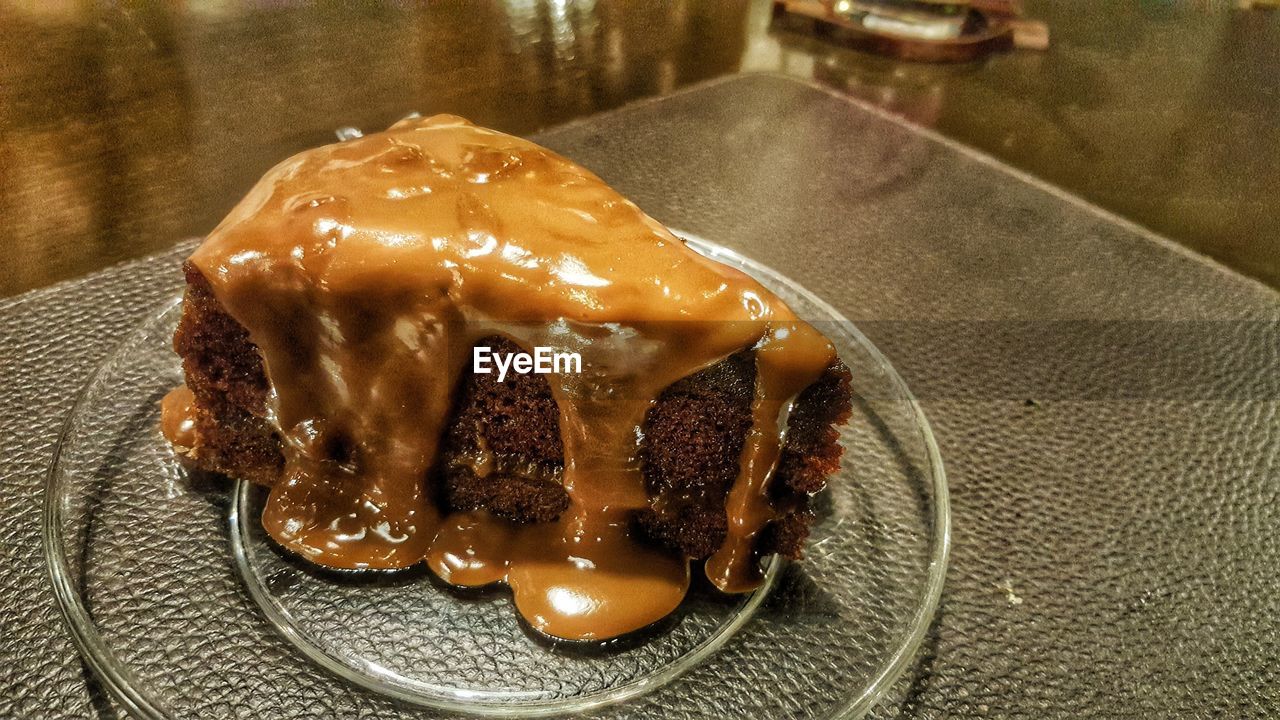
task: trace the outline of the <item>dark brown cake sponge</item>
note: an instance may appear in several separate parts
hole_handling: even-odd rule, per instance
[[[750,427],[756,372],[753,352],[743,351],[667,387],[646,415],[640,457],[652,508],[637,515],[638,526],[650,538],[695,559],[705,558],[722,545],[728,528],[724,501],[738,473],[745,438]]]
[[[187,385],[195,397],[196,445],[183,458],[192,467],[269,485],[278,478],[283,465],[279,439],[264,417],[268,388],[258,348],[249,340],[247,331],[225,311],[216,299],[208,282],[199,271],[188,263],[183,266],[187,282],[181,318],[174,338],[174,348],[181,358]]]
[[[665,390],[646,417],[641,457],[651,499],[651,510],[639,514],[637,524],[651,539],[696,559],[706,558],[723,544],[727,531],[725,500],[739,471],[743,443],[752,423],[751,411],[756,373],[753,351],[747,350],[680,381]],[[799,560],[814,517],[809,508],[810,496],[824,488],[827,476],[838,469],[842,449],[838,441],[838,425],[849,418],[851,397],[850,372],[838,359],[798,397],[788,421],[786,438],[770,486],[771,499],[779,516],[757,536],[756,551],[762,555],[777,553]]]
[[[519,522],[544,522],[556,519],[569,505],[569,496],[562,486],[563,450],[559,427],[559,411],[546,378],[540,375],[512,373],[499,383],[496,374],[465,374],[453,404],[454,411],[445,433],[441,459],[443,475],[440,487],[444,506],[454,510],[487,509],[497,515]],[[520,347],[509,339],[494,336],[482,340],[476,345],[489,347],[496,353],[519,353]]]
[[[800,558],[814,518],[810,508],[810,498],[825,487],[827,478],[838,469],[843,449],[839,442],[839,428],[850,416],[852,399],[851,372],[838,358],[827,369],[822,376],[798,396],[788,422],[786,438],[769,489],[772,503],[780,516],[759,535],[756,546],[757,553],[764,555],[775,553],[794,559]]]
[[[660,395],[647,415],[639,457],[652,507],[637,514],[636,527],[654,542],[696,559],[706,558],[722,544],[728,527],[723,503],[738,473],[739,460],[750,423],[756,371],[753,352],[747,349],[672,385]],[[465,375],[455,395],[453,414],[444,433],[436,485],[445,510],[484,509],[517,522],[552,521],[568,507],[569,499],[560,482],[563,466],[558,409],[544,376],[512,374],[499,384],[493,374]],[[218,304],[206,279],[189,263],[185,268],[188,284],[175,344],[196,402],[198,443],[185,459],[193,467],[270,485],[278,478],[283,465],[279,439],[264,418],[268,388],[260,356],[245,330]],[[779,517],[757,537],[757,552],[799,558],[813,520],[808,501],[838,467],[841,451],[836,427],[850,415],[850,372],[837,360],[797,398],[770,491]],[[508,339],[493,336],[481,342],[497,352],[514,352],[520,348]]]

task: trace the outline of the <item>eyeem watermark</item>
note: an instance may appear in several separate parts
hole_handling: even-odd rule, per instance
[[[535,346],[533,353],[520,352],[512,353],[495,352],[487,346],[475,346],[473,350],[473,371],[478,374],[489,374],[496,371],[498,382],[503,382],[509,371],[513,371],[519,374],[581,373],[581,356],[574,352],[555,352],[553,348],[542,346]]]

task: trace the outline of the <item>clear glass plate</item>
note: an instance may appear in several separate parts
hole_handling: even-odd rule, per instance
[[[77,647],[114,697],[135,715],[151,718],[445,717],[459,712],[505,716],[543,716],[588,712],[597,717],[860,717],[876,702],[907,666],[936,610],[948,556],[949,520],[944,472],[931,431],[915,400],[887,361],[856,328],[826,303],[783,275],[717,245],[685,235],[694,249],[755,276],[831,339],[854,375],[854,416],[842,432],[843,465],[816,504],[818,516],[803,563],[771,562],[766,587],[748,596],[727,598],[698,585],[676,615],[653,630],[604,645],[551,644],[520,625],[504,587],[464,593],[445,587],[424,571],[352,576],[327,573],[275,551],[256,522],[263,498],[256,488],[183,472],[158,431],[159,401],[182,377],[170,340],[181,310],[176,299],[125,340],[88,382],[67,420],[50,468],[43,539],[56,595]]]

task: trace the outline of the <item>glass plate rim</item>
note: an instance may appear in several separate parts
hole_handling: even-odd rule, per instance
[[[750,257],[689,232],[671,229],[709,259],[725,258],[763,272],[800,295],[847,328],[878,365],[909,406],[926,451],[932,485],[932,554],[918,605],[893,654],[859,696],[850,697],[831,717],[845,720],[860,718],[871,709],[903,674],[919,648],[938,609],[950,555],[951,536],[948,485],[941,455],[929,421],[906,383],[877,347],[850,321],[832,305],[790,277]],[[163,303],[159,310],[146,314],[125,339],[111,349],[80,386],[63,422],[53,448],[45,480],[42,519],[42,546],[47,572],[62,619],[79,653],[113,698],[132,715],[152,720],[169,720],[172,716],[138,682],[106,644],[76,592],[66,560],[66,548],[59,531],[62,513],[59,498],[59,460],[90,389],[105,371],[145,337],[138,331],[183,302],[181,293]],[[471,708],[436,706],[440,709],[474,716],[496,714]],[[582,712],[633,697],[646,687],[640,683],[637,691],[615,700],[577,709]],[[555,708],[532,716],[569,709]]]

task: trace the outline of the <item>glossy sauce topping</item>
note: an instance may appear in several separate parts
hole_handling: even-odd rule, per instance
[[[337,568],[401,568],[423,561],[445,581],[466,587],[506,581],[522,616],[542,633],[569,639],[604,639],[643,627],[673,611],[688,590],[688,560],[637,541],[629,532],[631,515],[649,503],[636,454],[645,413],[665,387],[746,347],[757,347],[757,389],[740,476],[727,501],[730,537],[706,565],[712,582],[729,592],[750,590],[759,582],[751,544],[772,515],[766,493],[791,402],[835,357],[830,343],[748,276],[700,256],[589,172],[546,149],[448,115],[401,122],[386,132],[305,152],[272,168],[190,259],[209,280],[218,299],[260,349],[273,393],[269,413],[284,442],[285,470],[269,496],[262,523],[276,541],[316,563]],[[555,522],[519,526],[476,510],[442,517],[427,486],[453,393],[476,341],[498,333],[524,346],[580,353],[583,372],[546,374],[559,409],[569,507]]]
[[[162,401],[162,434],[181,452],[188,452],[196,447],[197,436],[195,406],[196,400],[191,390],[185,384],[179,386],[168,392]]]

